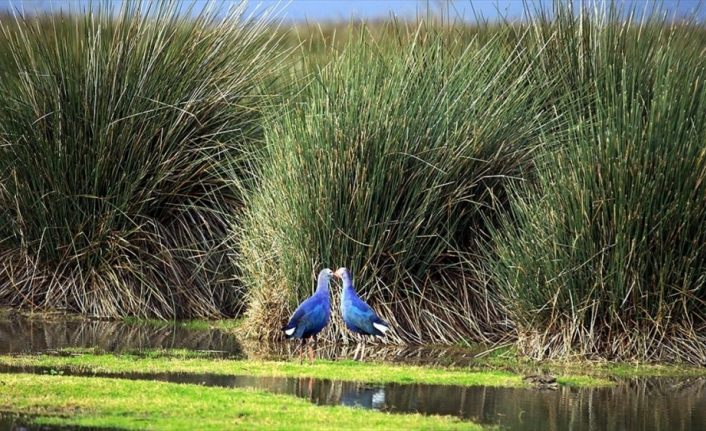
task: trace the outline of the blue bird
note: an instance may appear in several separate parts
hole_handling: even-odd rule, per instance
[[[341,307],[342,317],[347,328],[352,332],[366,336],[372,336],[383,337],[388,330],[390,330],[390,325],[376,314],[369,305],[358,296],[353,285],[353,280],[350,272],[347,268],[343,267],[337,270],[335,275],[343,280],[343,290],[341,298]],[[366,345],[363,342],[361,354],[359,359],[362,359]],[[357,346],[354,356],[355,360],[360,346]]]
[[[317,334],[328,324],[331,312],[330,307],[330,300],[329,285],[331,277],[334,275],[331,269],[325,267],[318,275],[317,288],[314,294],[299,305],[287,324],[282,329],[287,339],[297,338],[302,340],[301,346],[304,347],[308,338],[313,337],[315,348],[317,343]],[[313,360],[313,349],[309,358]]]

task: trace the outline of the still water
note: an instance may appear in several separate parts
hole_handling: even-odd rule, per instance
[[[205,352],[237,358],[243,358],[242,348],[235,336],[221,331],[193,330],[178,325],[170,324],[161,325],[131,324],[120,322],[57,319],[45,320],[29,319],[17,314],[0,315],[0,354],[50,352],[68,348],[94,348],[100,351],[115,353],[136,352],[153,349],[185,349]]]

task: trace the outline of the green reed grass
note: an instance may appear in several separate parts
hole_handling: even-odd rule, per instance
[[[0,298],[0,302],[16,306],[61,308],[110,318],[131,315],[163,318],[233,314],[242,306],[242,290],[232,262],[238,246],[230,227],[232,217],[243,206],[239,178],[245,177],[245,156],[261,138],[260,111],[266,101],[260,84],[275,70],[280,56],[273,49],[263,21],[244,17],[244,6],[234,7],[223,17],[207,10],[190,20],[183,19],[178,2],[125,2],[117,14],[103,4],[88,15],[2,19],[0,37],[5,67],[0,68]]]
[[[202,317],[236,313],[248,302],[247,330],[271,338],[299,301],[310,294],[316,272],[324,266],[352,268],[359,291],[395,328],[391,341],[451,343],[519,337],[519,352],[537,358],[583,356],[623,359],[706,361],[705,260],[706,31],[700,23],[664,19],[656,7],[643,16],[609,6],[580,11],[560,2],[551,13],[539,8],[526,23],[470,26],[430,21],[411,24],[402,21],[284,29],[242,16],[242,7],[221,18],[207,11],[191,21],[178,13],[177,3],[134,2],[114,16],[106,9],[81,17],[0,18],[0,302],[17,306],[61,308],[99,316]],[[326,337],[343,341],[349,337],[336,312]],[[297,45],[301,54],[284,58]],[[340,293],[334,284],[334,307]]]
[[[561,9],[556,20],[535,23],[536,45],[546,47],[540,72],[557,75],[556,107],[561,105],[565,128],[548,136],[550,152],[538,158],[538,187],[517,188],[513,202],[514,218],[504,220],[502,229],[496,230],[491,241],[496,254],[490,273],[519,329],[520,352],[538,358],[578,355],[625,359],[706,361],[706,151],[706,67],[702,28],[688,23],[668,23],[654,13],[647,17],[622,19],[618,10],[612,8],[597,14],[573,14]]]
[[[483,238],[489,222],[503,215],[508,202],[504,189],[530,168],[539,128],[537,110],[543,85],[531,85],[514,49],[507,49],[497,38],[485,43],[453,44],[445,35],[420,29],[404,37],[358,38],[347,44],[325,67],[315,70],[308,82],[295,84],[302,89],[285,112],[276,112],[266,130],[267,149],[260,173],[261,185],[249,202],[244,218],[241,266],[251,290],[250,326],[260,335],[276,336],[280,324],[303,298],[310,294],[315,274],[323,266],[352,268],[359,293],[395,327],[392,340],[412,342],[451,342],[463,339],[496,339],[506,334],[509,325],[493,295],[476,276],[478,238]],[[336,312],[328,337],[347,337]]]

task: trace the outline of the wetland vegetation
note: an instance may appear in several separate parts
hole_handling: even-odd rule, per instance
[[[0,302],[14,307],[66,310],[100,318],[190,319],[239,316],[248,335],[272,340],[295,305],[305,296],[320,265],[347,265],[355,272],[357,289],[393,328],[391,342],[445,344],[516,341],[518,353],[534,358],[598,358],[618,360],[706,362],[703,225],[706,212],[703,142],[706,135],[705,32],[700,22],[673,21],[656,9],[633,15],[613,4],[592,11],[562,2],[533,11],[525,22],[475,25],[435,21],[360,24],[319,31],[272,27],[269,15],[251,17],[239,6],[226,15],[205,11],[186,19],[175,3],[128,3],[116,14],[107,9],[86,16],[3,17],[0,35],[0,141],[0,231]],[[322,335],[329,341],[350,341],[338,317]]]
[[[694,18],[672,19],[657,8],[630,12],[611,2],[599,8],[567,1],[530,9],[525,21],[473,24],[435,19],[314,26],[277,24],[274,11],[251,17],[244,6],[185,14],[175,2],[125,2],[119,12],[106,6],[88,14],[0,17],[0,305],[38,314],[44,325],[0,307],[0,412],[32,423],[121,428],[192,428],[194,416],[211,428],[393,427],[447,429],[522,424],[523,404],[545,413],[528,421],[556,418],[559,429],[579,417],[579,424],[603,423],[585,405],[615,408],[614,424],[628,426],[656,411],[651,429],[666,429],[678,417],[685,429],[705,423],[706,334],[706,28]],[[313,364],[297,362],[293,347],[281,344],[280,326],[310,290],[316,273],[324,266],[352,268],[359,293],[393,328],[385,344],[372,347],[369,363],[348,361],[351,337],[335,311]],[[526,375],[557,377],[539,391]],[[433,399],[459,400],[453,411],[434,404]],[[350,398],[374,411],[346,408]],[[423,413],[450,415],[456,418],[412,415],[417,405]],[[334,284],[332,304],[339,304],[339,289]]]

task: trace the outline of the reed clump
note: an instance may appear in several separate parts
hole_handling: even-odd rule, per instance
[[[244,5],[220,16],[218,11],[203,11],[187,21],[179,2],[125,2],[119,12],[104,4],[86,15],[2,18],[0,35],[3,57],[0,70],[0,226],[0,303],[21,307],[58,308],[101,317],[146,316],[165,318],[235,314],[243,304],[243,289],[232,262],[238,243],[230,227],[244,200],[239,179],[245,177],[247,154],[261,140],[260,112],[266,100],[259,85],[275,70],[279,54],[273,51],[263,22],[244,17]]]
[[[456,342],[462,339],[496,340],[507,335],[510,326],[495,296],[477,276],[478,242],[508,207],[506,188],[530,169],[540,127],[538,113],[543,85],[530,85],[527,72],[514,46],[508,47],[500,37],[463,44],[450,42],[447,36],[421,27],[409,35],[389,34],[382,40],[361,37],[350,41],[323,67],[313,69],[311,77],[294,85],[302,90],[284,112],[277,111],[266,127],[267,146],[259,176],[261,184],[249,200],[243,220],[242,269],[250,290],[249,326],[260,336],[277,337],[281,322],[311,290],[313,274],[323,266],[349,266],[354,272],[358,290],[395,329],[392,340],[408,342]],[[335,319],[328,337],[347,338],[346,329]]]
[[[539,72],[557,75],[556,105],[563,107],[564,127],[547,135],[546,151],[537,157],[537,182],[515,189],[512,201],[512,214],[491,237],[496,259],[491,260],[490,274],[518,328],[520,352],[539,359],[578,356],[613,359],[706,362],[706,152],[706,63],[703,44],[696,35],[704,29],[688,23],[670,23],[655,14],[640,18],[627,18],[614,8],[597,13],[560,11],[555,20],[536,23],[536,46],[544,46],[548,55]]]

